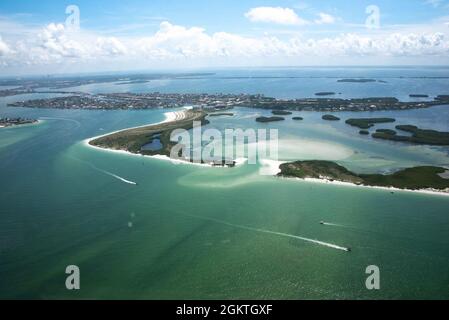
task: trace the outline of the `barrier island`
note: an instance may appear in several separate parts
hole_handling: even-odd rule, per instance
[[[449,180],[442,177],[448,170],[442,167],[424,166],[403,169],[391,174],[358,174],[350,171],[346,168],[332,161],[310,160],[312,161],[297,161],[280,165],[281,172],[277,176],[298,178],[305,179],[315,179],[344,182],[358,185],[382,187],[388,187],[412,190],[433,189],[448,192],[449,184]]]
[[[200,110],[189,110],[184,112],[182,117],[174,121],[123,130],[93,139],[89,141],[90,145],[97,147],[108,149],[125,151],[137,154],[148,155],[163,155],[170,156],[171,148],[177,143],[170,141],[171,132],[177,129],[183,129],[188,130],[193,128],[193,121],[200,121],[204,125],[210,123],[205,118],[208,114]],[[161,147],[157,150],[149,150],[143,147],[154,141],[159,139]]]

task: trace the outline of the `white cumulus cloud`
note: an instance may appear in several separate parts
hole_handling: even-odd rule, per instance
[[[299,17],[295,12],[295,11],[289,8],[275,7],[257,7],[249,10],[244,16],[253,22],[260,22],[273,23],[285,25],[302,25],[307,24],[307,21]]]
[[[382,61],[382,59],[397,58],[410,57],[426,61],[448,61],[449,51],[449,42],[444,33],[430,29],[424,32],[419,30],[385,31],[377,33],[345,33],[335,36],[319,37],[321,36],[310,37],[297,33],[286,36],[282,34],[278,36],[271,35],[249,36],[226,32],[209,33],[204,28],[183,26],[164,21],[156,32],[142,37],[123,37],[101,36],[87,30],[75,32],[67,31],[64,25],[52,23],[41,29],[25,34],[14,41],[9,34],[7,44],[0,37],[0,66],[50,66],[61,67],[65,64],[75,66],[79,63],[85,63],[95,66],[103,64],[109,66],[127,61],[129,66],[157,66],[163,64],[173,66],[183,66],[191,62],[199,65],[212,66],[222,63],[235,64],[244,61],[263,65],[277,63],[300,63],[305,60],[324,61],[335,58],[344,61],[359,58],[368,61]],[[319,15],[320,20],[330,23],[331,19]]]
[[[0,56],[6,55],[7,54],[11,51],[8,45],[2,40],[1,35],[0,37]]]
[[[100,55],[109,56],[118,56],[125,55],[128,53],[128,49],[126,47],[121,41],[114,37],[98,37],[96,43],[96,47],[97,51]]]
[[[319,18],[314,21],[317,24],[331,24],[335,23],[336,19],[335,17],[329,14],[325,13],[320,13],[318,14]]]
[[[38,36],[40,40],[40,47],[46,51],[50,55],[58,58],[62,57],[75,58],[79,58],[85,56],[87,53],[87,49],[83,43],[75,39],[67,34],[68,32],[65,28],[63,24],[58,24],[52,23],[45,27],[42,31]]]

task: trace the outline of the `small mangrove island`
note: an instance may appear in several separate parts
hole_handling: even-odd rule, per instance
[[[346,124],[363,129],[368,129],[374,126],[375,124],[380,123],[391,123],[396,121],[396,119],[390,118],[353,118],[346,120]]]
[[[438,145],[449,145],[449,132],[442,132],[434,130],[421,129],[415,126],[411,125],[398,125],[395,129],[399,130],[413,134],[410,136],[398,135],[396,131],[389,129],[380,129],[373,133],[372,137],[374,138],[394,141],[414,143],[415,144]]]
[[[210,117],[228,116],[232,116],[231,117],[235,115],[232,113],[210,113],[209,116]]]
[[[291,115],[292,113],[293,112],[282,110],[273,110],[272,113],[274,115],[281,115],[279,116],[286,115]]]
[[[330,121],[338,121],[341,119],[333,115],[323,115],[322,118],[323,120]]]
[[[256,122],[265,123],[273,122],[284,121],[285,119],[286,118],[275,116],[269,117],[265,117],[264,116],[256,118]]]
[[[413,190],[430,189],[442,191],[446,191],[449,187],[449,180],[442,177],[448,170],[441,167],[423,166],[404,169],[391,174],[357,174],[336,163],[331,161],[312,160],[310,161],[297,161],[280,165],[281,172],[277,176],[290,177],[305,179],[309,178],[350,183],[358,185],[384,187]]]

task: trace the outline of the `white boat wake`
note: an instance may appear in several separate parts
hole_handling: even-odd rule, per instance
[[[93,169],[97,171],[105,174],[123,182],[132,185],[137,185],[137,183],[126,179],[108,171],[101,169],[90,163],[77,158],[69,157],[72,159],[83,163],[87,165]]]
[[[125,183],[133,185],[137,185],[137,183],[126,179],[117,175],[104,170],[100,169],[97,168],[97,170],[104,173],[121,181]]]
[[[41,117],[38,119],[43,120],[49,120],[62,121],[66,121],[75,123],[79,128],[81,125],[82,124],[78,121],[73,119],[65,118],[46,117]]]
[[[229,226],[236,228],[262,233],[275,235],[284,237],[296,239],[304,241],[331,248],[347,252],[351,251],[350,248],[339,246],[334,244],[321,241],[313,239],[303,237],[289,234],[262,229],[256,228],[240,225],[233,224],[223,221],[216,219],[196,216],[184,214],[187,216],[198,219],[210,221],[224,225]]]
[[[346,227],[344,226],[339,224],[324,222],[320,223],[323,225],[329,226],[342,227]]]

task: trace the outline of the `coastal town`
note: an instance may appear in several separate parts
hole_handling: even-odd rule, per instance
[[[439,95],[433,99],[403,102],[393,97],[383,97],[352,99],[326,98],[280,99],[265,96],[261,94],[239,94],[173,93],[165,93],[155,92],[146,94],[128,93],[91,94],[85,93],[75,93],[69,96],[64,96],[45,99],[39,99],[15,102],[7,105],[11,107],[44,108],[57,109],[81,109],[114,110],[170,108],[193,106],[201,108],[222,110],[240,106],[242,107],[281,110],[310,111],[328,111],[332,112],[347,111],[368,111],[422,109],[438,105],[449,104],[449,95]]]

